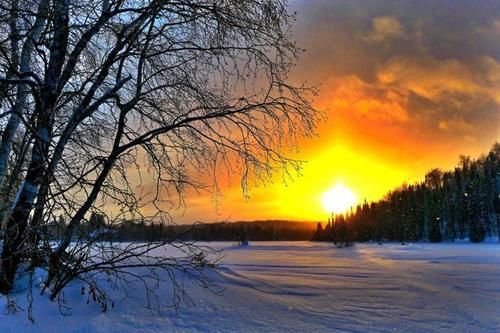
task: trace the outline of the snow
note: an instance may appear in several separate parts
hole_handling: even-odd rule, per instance
[[[170,289],[164,286],[157,291],[161,297],[160,316],[144,308],[145,300],[140,288],[130,290],[127,300],[121,300],[111,290],[116,306],[103,314],[96,303],[86,304],[87,297],[80,294],[81,285],[75,284],[66,291],[67,302],[72,307],[70,316],[59,315],[57,303],[48,301],[47,297],[35,294],[34,313],[35,325],[28,321],[26,310],[26,293],[20,289],[14,297],[24,311],[13,314],[0,313],[0,332],[107,332],[334,332],[500,332],[500,244],[469,244],[465,243],[445,244],[357,244],[351,247],[338,249],[328,243],[294,242],[251,242],[249,246],[237,247],[229,243],[210,243],[213,247],[225,250],[225,256],[220,267],[214,270],[207,268],[207,273],[223,291],[223,296],[213,294],[187,282],[186,286],[196,306],[183,306],[177,312],[169,306]],[[1,306],[5,309],[6,297],[1,299]]]

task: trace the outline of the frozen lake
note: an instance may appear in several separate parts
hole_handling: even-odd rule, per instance
[[[87,305],[78,295],[79,286],[74,286],[74,295],[69,295],[74,314],[62,318],[57,312],[57,305],[40,298],[35,299],[35,326],[28,322],[24,311],[15,315],[1,315],[0,332],[260,332],[500,332],[500,244],[433,244],[417,243],[403,246],[399,244],[358,244],[352,247],[340,249],[325,243],[297,242],[253,242],[247,247],[234,247],[229,243],[211,243],[214,247],[226,250],[223,264],[209,275],[225,291],[222,297],[188,285],[195,307],[183,307],[176,312],[166,305],[161,308],[161,316],[152,314],[142,307],[139,290],[131,291],[131,297],[106,313],[100,313],[95,304]]]

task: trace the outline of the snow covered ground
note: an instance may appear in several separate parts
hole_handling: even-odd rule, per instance
[[[204,291],[198,287],[187,285],[196,306],[180,308],[177,312],[168,306],[168,288],[158,290],[166,298],[161,308],[161,315],[153,314],[143,307],[144,299],[139,289],[130,291],[130,297],[124,301],[117,300],[114,308],[103,314],[95,303],[86,304],[86,298],[80,295],[80,285],[74,285],[65,293],[72,308],[72,316],[60,316],[57,304],[49,302],[46,298],[35,295],[34,316],[36,321],[34,325],[29,322],[25,311],[13,315],[0,312],[0,332],[104,332],[108,333],[147,332],[500,332],[500,244],[427,244],[419,243],[403,246],[399,244],[358,244],[350,248],[338,249],[329,244],[302,242],[260,242],[239,248],[227,243],[212,243],[211,246],[225,249],[225,258],[220,268],[207,272],[216,283],[225,290],[222,297]],[[15,297],[18,303],[25,308],[26,296],[21,292]],[[2,298],[0,305],[5,309],[6,299]]]

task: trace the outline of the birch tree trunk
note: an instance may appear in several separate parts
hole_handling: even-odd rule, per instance
[[[54,36],[50,51],[49,64],[45,79],[45,83],[40,94],[36,112],[37,116],[37,124],[31,160],[24,182],[19,191],[6,227],[1,257],[2,265],[0,272],[0,292],[7,293],[12,289],[16,272],[22,259],[30,249],[23,248],[23,244],[27,241],[27,232],[28,220],[36,199],[47,165],[49,145],[52,134],[53,115],[59,92],[58,79],[64,63],[68,39],[68,13],[69,7],[68,0],[61,0],[55,3],[54,14]]]
[[[16,99],[7,124],[2,134],[0,145],[0,187],[1,189],[6,175],[8,159],[12,148],[12,144],[19,127],[22,117],[25,111],[30,89],[26,83],[20,83],[17,87]],[[30,72],[32,55],[35,49],[35,44],[39,39],[45,24],[48,12],[48,0],[42,0],[37,11],[35,22],[32,29],[28,34],[25,40],[21,53],[19,68],[19,73],[21,74]]]

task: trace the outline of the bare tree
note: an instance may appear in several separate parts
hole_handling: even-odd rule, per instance
[[[96,237],[79,236],[80,227],[93,211],[106,210],[103,205],[114,205],[116,219],[140,215],[145,205],[154,205],[159,213],[148,217],[154,220],[170,219],[169,210],[175,204],[182,204],[182,195],[188,188],[217,190],[217,169],[241,176],[243,191],[248,191],[249,180],[265,181],[279,170],[285,176],[299,168],[299,163],[286,157],[286,153],[295,146],[297,137],[312,134],[317,117],[308,100],[310,89],[289,84],[287,74],[297,58],[298,49],[290,38],[289,29],[294,16],[288,13],[286,1],[272,0],[223,1],[175,0],[29,0],[24,1],[3,1],[0,5],[0,91],[2,138],[0,145],[0,183],[16,184],[10,180],[17,176],[19,187],[9,186],[7,192],[16,193],[6,214],[0,273],[0,292],[7,293],[12,289],[16,274],[22,262],[46,267],[49,273],[45,285],[54,300],[69,281],[80,278],[94,285],[96,274],[114,274],[123,278],[131,267],[154,267],[191,273],[186,267],[199,267],[199,249],[190,243],[182,243],[188,254],[184,259],[153,256],[150,251],[166,244],[181,246],[175,239],[138,245],[113,244]],[[61,214],[68,218],[64,235],[54,247],[42,230]],[[134,188],[129,173],[146,173],[154,182],[153,193],[141,193]],[[22,144],[22,149],[12,149],[16,137]],[[152,260],[137,260],[146,255]]]

